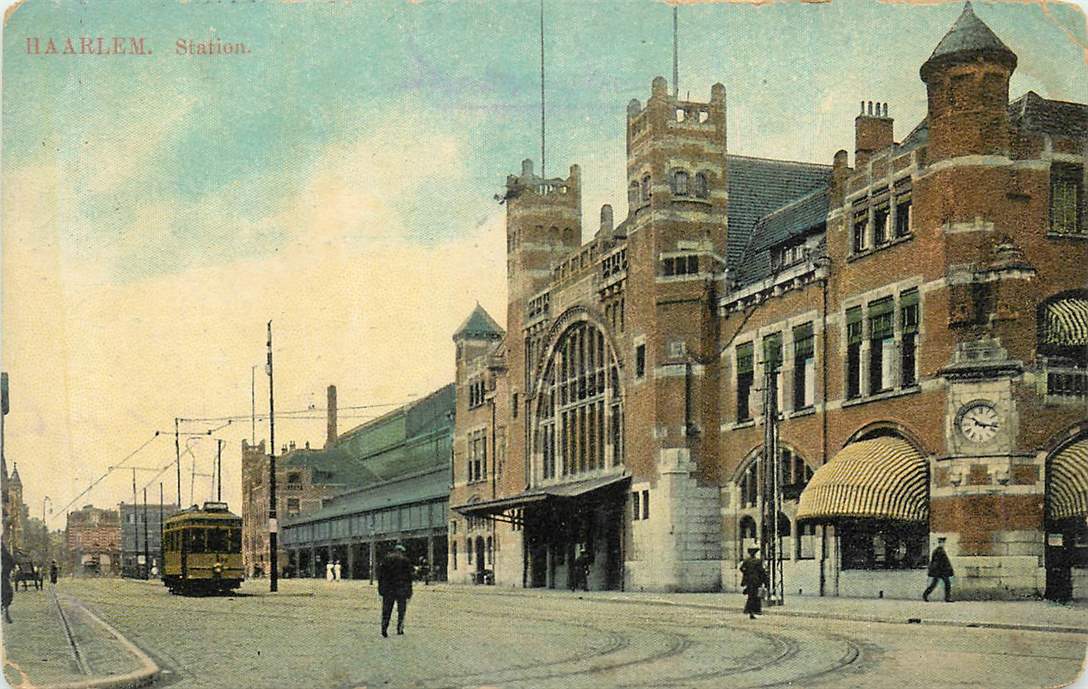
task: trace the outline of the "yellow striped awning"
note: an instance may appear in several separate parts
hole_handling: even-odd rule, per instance
[[[1071,517],[1088,515],[1088,439],[1082,439],[1064,448],[1051,459],[1049,466],[1047,513],[1049,519],[1057,520]]]
[[[1055,301],[1045,307],[1042,326],[1042,344],[1073,346],[1088,346],[1088,299],[1076,297],[1070,297]]]
[[[796,519],[869,518],[920,521],[928,520],[928,464],[926,458],[902,438],[881,437],[850,444],[837,453],[832,460],[817,470],[801,494]]]

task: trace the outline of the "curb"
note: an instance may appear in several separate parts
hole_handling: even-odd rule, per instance
[[[903,617],[893,618],[885,616],[797,610],[780,610],[771,608],[764,610],[764,615],[773,617],[778,616],[889,624],[921,624],[933,626],[944,626],[968,628],[980,628],[1088,635],[1088,627],[1079,627],[1017,623],[974,621],[947,619],[929,619],[914,617]],[[586,597],[579,595],[579,600],[613,603],[641,603],[649,605],[682,607],[715,611],[742,613],[743,607],[693,602],[676,601],[657,598],[638,599],[615,596],[592,596]],[[546,596],[520,591],[516,589],[498,589],[485,592],[485,595],[503,595],[533,598],[545,598]],[[446,584],[443,589],[450,590],[456,586]]]
[[[63,595],[64,600],[76,606],[115,639],[141,662],[142,667],[125,674],[49,685],[42,685],[40,689],[133,689],[150,684],[160,676],[160,667],[145,653],[111,626],[95,614],[80,601],[74,597]]]

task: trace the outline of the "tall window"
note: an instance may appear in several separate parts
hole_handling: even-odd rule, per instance
[[[847,379],[846,383],[847,393],[847,399],[855,399],[860,397],[861,391],[860,383],[861,379],[860,369],[861,365],[862,323],[862,311],[860,306],[848,309],[846,313],[847,347]]]
[[[540,463],[539,475],[544,479],[574,475],[621,463],[622,407],[619,386],[618,365],[602,331],[588,323],[577,323],[565,332],[555,347],[546,370],[537,411],[537,427],[533,435],[536,454]]]
[[[646,368],[646,344],[640,344],[636,346],[635,359],[635,373],[636,377],[640,378],[645,376]]]
[[[737,421],[744,421],[752,419],[749,401],[750,393],[754,379],[754,360],[752,343],[746,343],[737,346],[736,352],[737,362],[737,381],[736,385],[737,397]]]
[[[1059,234],[1084,234],[1088,231],[1083,220],[1083,170],[1081,166],[1052,164],[1051,177],[1050,231]]]
[[[649,175],[645,175],[641,181],[641,200],[645,202],[649,201],[651,196],[651,179]]]
[[[815,369],[814,364],[814,342],[813,325],[809,323],[793,328],[794,350],[793,393],[793,410],[799,410],[808,408],[812,406],[814,398]]]
[[[903,190],[897,190],[895,198],[896,210],[895,233],[896,238],[906,237],[911,233],[912,219],[911,190],[907,188]]]
[[[688,195],[689,174],[686,171],[678,170],[673,173],[672,182],[672,191],[675,196],[684,196]]]
[[[852,230],[852,246],[854,254],[863,251],[866,247],[866,233],[868,222],[868,210],[865,209],[854,214]]]
[[[902,387],[913,386],[917,381],[916,361],[917,341],[920,320],[919,301],[919,294],[917,288],[902,292],[900,296],[900,323],[902,338],[900,353],[900,382]]]
[[[694,187],[694,191],[696,198],[704,199],[708,198],[709,194],[708,178],[705,173],[700,172],[695,174]]]
[[[892,297],[888,297],[868,304],[869,315],[870,363],[869,369],[870,377],[869,393],[874,394],[891,389],[893,381],[895,345],[894,336],[894,301]]]
[[[889,235],[890,203],[889,199],[886,195],[884,198],[876,203],[874,211],[874,225],[873,229],[874,239],[874,246],[880,246],[890,239]]]
[[[486,430],[479,430],[469,434],[468,439],[468,445],[467,480],[470,482],[478,481],[486,479],[487,475],[486,459],[487,457],[486,438]]]

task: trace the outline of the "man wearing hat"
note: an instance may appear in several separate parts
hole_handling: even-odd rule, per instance
[[[955,574],[944,548],[946,537],[939,537],[937,546],[930,557],[927,573],[931,580],[929,585],[923,593],[923,600],[928,601],[928,597],[935,589],[939,580],[943,582],[944,588],[945,601],[950,602],[951,589],[950,578]]]
[[[758,548],[750,547],[748,551],[748,557],[744,559],[739,568],[742,574],[741,582],[742,588],[747,597],[744,612],[749,614],[750,619],[755,619],[756,614],[761,614],[761,608],[760,589],[767,584],[767,575],[761,561],[757,556]]]
[[[397,634],[404,634],[404,622],[408,600],[412,594],[412,580],[413,568],[405,553],[404,545],[398,544],[383,558],[377,569],[378,592],[382,599],[382,609],[381,632],[383,637],[388,637],[388,628],[394,604],[397,608]]]

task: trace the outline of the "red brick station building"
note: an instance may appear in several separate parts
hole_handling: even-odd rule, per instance
[[[919,70],[928,98],[927,116],[897,142],[887,104],[864,102],[855,120],[854,156],[840,150],[827,165],[745,157],[728,152],[726,88],[715,83],[708,102],[678,100],[659,76],[645,105],[634,99],[626,108],[627,216],[617,223],[606,205],[595,230],[583,228],[579,168],[564,178],[539,178],[529,160],[506,181],[508,296],[505,331],[479,306],[455,334],[457,384],[448,562],[450,580],[527,587],[568,587],[575,557],[587,553],[590,589],[737,591],[739,562],[749,545],[780,552],[784,594],[920,598],[928,556],[942,536],[956,572],[954,596],[966,598],[1088,597],[1088,221],[1085,202],[1088,106],[1024,94],[1010,101],[1008,84],[1019,59],[968,6]],[[779,490],[765,490],[776,474]]]

